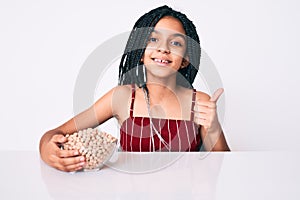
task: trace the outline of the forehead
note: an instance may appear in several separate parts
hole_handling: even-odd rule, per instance
[[[184,35],[186,34],[182,24],[179,20],[175,18],[170,16],[166,16],[159,20],[157,24],[155,25],[154,29],[157,30],[167,30],[169,32],[180,33]]]

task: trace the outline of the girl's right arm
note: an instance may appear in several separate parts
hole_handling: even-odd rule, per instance
[[[113,106],[118,98],[120,92],[115,91],[121,91],[121,94],[124,93],[124,87],[127,91],[126,87],[118,86],[107,93],[102,97],[92,106],[86,110],[79,114],[74,117],[62,125],[56,128],[45,133],[42,137],[40,141],[40,153],[42,160],[51,166],[57,169],[64,171],[76,171],[82,169],[84,164],[84,157],[79,155],[79,152],[76,150],[61,150],[61,145],[67,141],[66,134],[71,134],[80,130],[88,128],[93,128],[97,126],[107,120],[113,116],[118,117],[119,110],[118,109],[119,106]],[[124,98],[124,94],[120,96]]]

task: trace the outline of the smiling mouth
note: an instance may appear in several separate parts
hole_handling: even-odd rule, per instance
[[[152,60],[158,63],[168,64],[172,62],[168,60],[166,60],[154,58],[152,58]]]

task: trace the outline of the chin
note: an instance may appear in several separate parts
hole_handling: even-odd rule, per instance
[[[171,76],[175,76],[173,75],[177,73],[177,71],[170,67],[163,66],[165,67],[160,66],[156,66],[152,65],[151,67],[146,67],[148,76],[150,75],[151,76],[161,78],[167,78]]]

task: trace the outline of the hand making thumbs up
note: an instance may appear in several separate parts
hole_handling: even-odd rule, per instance
[[[218,120],[216,108],[217,106],[216,104],[219,98],[223,92],[224,91],[223,88],[219,88],[219,90],[218,88],[207,102],[207,100],[205,101],[200,99],[196,101],[194,109],[194,122],[202,126],[207,130],[209,129],[212,130],[219,130],[222,128],[221,127]]]

